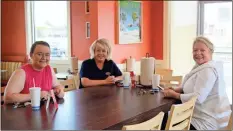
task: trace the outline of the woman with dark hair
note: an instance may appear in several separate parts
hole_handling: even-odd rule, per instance
[[[34,86],[34,85],[41,88],[41,98],[47,99],[49,94],[49,90],[53,89],[56,96],[60,98],[64,97],[64,87],[58,82],[55,74],[53,70],[49,65],[50,57],[50,47],[48,43],[43,41],[36,41],[32,46],[30,52],[30,56],[32,60],[32,64],[27,64],[16,70],[12,75],[7,84],[4,95],[4,103],[8,103],[23,102],[30,101],[30,99],[29,88]]]

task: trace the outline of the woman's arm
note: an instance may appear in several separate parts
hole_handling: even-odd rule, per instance
[[[174,90],[174,91],[178,93],[182,93],[183,91],[181,87],[177,87],[172,89]]]
[[[104,80],[92,80],[88,78],[85,77],[81,78],[82,85],[85,87],[89,87],[94,86],[103,85],[114,84],[115,83],[114,80],[113,81],[110,75],[109,77]]]
[[[123,76],[119,76],[115,77],[115,82],[121,80],[123,80]]]
[[[20,94],[20,93],[23,89],[24,88],[25,76],[25,71],[22,69],[18,69],[14,72],[13,72],[12,76],[11,76],[5,89],[4,96],[4,103],[10,103],[19,102],[23,102],[30,101],[30,94]]]
[[[212,68],[208,68],[204,69],[198,72],[196,80],[193,84],[193,93],[183,94],[180,95],[180,98],[182,102],[186,102],[186,101],[190,100],[191,97],[196,96],[197,96],[197,100],[199,103],[203,103],[206,99],[210,93],[217,79],[217,76]]]
[[[60,98],[63,98],[65,93],[64,92],[64,88],[57,79],[56,75],[53,69],[51,67],[52,77],[52,86],[54,90],[55,95]]]
[[[164,90],[166,90],[170,89],[178,93],[182,93],[183,92],[182,87],[178,86],[180,87],[165,87]]]
[[[190,84],[190,85],[194,87],[189,87],[194,89],[192,93],[184,94],[179,93],[174,91],[175,90],[170,89],[164,90],[164,96],[166,97],[170,97],[174,98],[179,99],[183,102],[187,102],[189,100],[194,96],[197,96],[197,101],[199,101],[199,103],[203,103],[211,91],[214,85],[217,78],[216,74],[214,73],[213,69],[207,68],[203,70],[198,72],[198,75],[195,82]],[[179,88],[176,90],[178,91],[181,89]]]
[[[114,74],[111,74],[115,76],[114,80],[115,78],[115,82],[121,80],[123,80],[122,72],[120,70],[116,64],[116,62],[115,64],[113,60],[112,63],[112,73]]]

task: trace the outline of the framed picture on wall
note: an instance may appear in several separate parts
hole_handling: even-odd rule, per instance
[[[131,44],[142,43],[142,19],[142,2],[138,1],[119,1],[118,4],[118,22],[117,20],[118,26],[117,32],[118,36],[118,40],[117,40],[119,44]]]
[[[90,22],[86,22],[86,38],[89,39],[90,37]]]
[[[90,8],[89,1],[85,1],[85,13],[88,14],[90,13]]]

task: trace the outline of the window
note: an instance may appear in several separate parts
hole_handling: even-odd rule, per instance
[[[27,48],[28,54],[32,44],[36,41],[38,41],[42,40],[47,42],[50,44],[51,52],[51,60],[59,61],[63,60],[67,60],[70,55],[70,37],[69,16],[69,2],[67,1],[26,1],[26,18],[27,24],[26,22],[27,30]]]
[[[215,47],[215,51],[213,55],[213,59],[218,61],[222,61],[224,64],[224,74],[227,91],[230,101],[232,98],[232,87],[232,3],[231,1],[225,2],[212,2],[208,1],[210,2],[200,2],[200,30],[200,34],[201,34],[208,37],[213,43]]]

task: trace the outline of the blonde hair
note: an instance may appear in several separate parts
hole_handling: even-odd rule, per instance
[[[193,46],[196,44],[194,43],[201,42],[204,44],[210,49],[211,53],[214,53],[214,46],[212,42],[207,38],[203,36],[200,36],[196,37],[193,43]]]
[[[98,45],[100,45],[104,47],[107,51],[107,60],[110,60],[111,59],[112,51],[111,45],[109,41],[110,40],[108,40],[104,38],[100,38],[102,39],[95,40],[90,47],[90,57],[91,59],[94,58],[94,53],[97,46]]]

